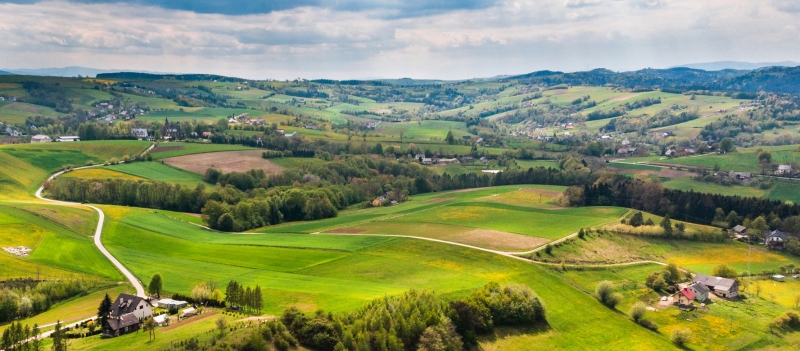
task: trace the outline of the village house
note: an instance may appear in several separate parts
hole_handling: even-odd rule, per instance
[[[768,249],[773,250],[783,250],[788,239],[788,235],[780,230],[776,230],[772,231],[768,231],[765,236],[764,244]]]
[[[674,156],[676,152],[674,149],[670,149],[670,150],[665,151],[664,155],[667,156]]]
[[[743,237],[745,232],[747,228],[741,225],[737,225],[732,228],[732,229],[734,236],[737,238]]]
[[[114,337],[129,333],[140,329],[142,320],[152,316],[152,306],[148,301],[141,297],[123,293],[119,295],[112,305],[110,311],[108,318],[102,327],[102,335],[105,337]]]
[[[31,143],[43,143],[50,142],[53,140],[49,137],[50,136],[38,134],[40,135],[36,135],[31,138]]]
[[[425,154],[416,154],[415,157],[416,160],[420,162],[422,162],[423,159],[427,157],[426,156]]]
[[[474,158],[471,156],[465,156],[460,159],[461,163],[472,163],[474,162]]]
[[[703,274],[697,274],[692,281],[693,283],[700,282],[704,285],[711,291],[718,296],[726,298],[734,298],[738,296],[739,290],[739,283],[735,280],[731,279],[705,275]]]
[[[636,150],[636,148],[621,148],[617,150],[617,154],[625,155],[629,155],[634,153]]]
[[[55,140],[58,142],[75,142],[80,141],[80,137],[78,136],[60,136]]]
[[[202,135],[205,138],[209,138],[212,134],[211,132],[205,131],[207,132],[203,132]]]
[[[627,139],[626,139],[622,141],[621,144],[621,145],[626,146],[630,145],[632,143]]]
[[[488,159],[486,157],[482,157],[478,160],[484,165],[488,164]]]
[[[295,132],[291,132],[293,133],[285,134],[284,133],[284,137],[289,138],[291,138],[298,134]]]
[[[695,299],[700,302],[704,302],[708,300],[708,296],[710,291],[708,287],[703,283],[698,281],[691,284],[686,287],[691,290],[695,296]]]
[[[777,170],[775,172],[776,175],[791,175],[793,171],[792,166],[790,165],[779,165]]]
[[[148,133],[147,129],[143,128],[132,128],[131,131],[132,134],[138,138],[143,139],[147,139],[148,137]]]
[[[431,158],[423,158],[422,161],[423,164],[428,165],[432,165],[433,162]]]
[[[318,127],[316,125],[308,124],[309,125],[305,125],[304,128],[307,129],[314,130],[318,130]]]
[[[738,180],[747,180],[752,179],[752,173],[748,172],[735,172],[731,171],[728,175],[729,177],[734,178]]]

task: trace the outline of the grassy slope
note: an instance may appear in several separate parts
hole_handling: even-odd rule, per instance
[[[6,267],[1,274],[6,277],[35,277],[37,273],[50,278],[82,275],[95,276],[111,279],[119,279],[120,275],[116,270],[94,246],[92,240],[88,235],[77,232],[66,226],[51,220],[44,216],[8,206],[0,206],[0,220],[5,228],[0,237],[3,246],[26,246],[34,250],[29,257],[21,258],[8,254],[4,252],[0,253],[1,264]],[[68,217],[75,214],[65,212],[64,217]],[[53,208],[57,213],[61,209]]]
[[[333,310],[346,310],[358,307],[365,301],[388,294],[397,294],[410,288],[431,289],[449,297],[462,296],[489,281],[516,282],[531,285],[547,304],[552,330],[536,336],[541,348],[592,348],[596,345],[613,345],[635,349],[666,349],[670,346],[664,339],[643,331],[624,319],[599,306],[591,297],[566,285],[550,273],[522,262],[468,249],[412,240],[377,238],[378,242],[353,251],[337,251],[304,249],[302,256],[282,248],[252,246],[260,240],[270,242],[272,235],[252,235],[247,238],[251,246],[208,244],[194,242],[129,226],[126,222],[144,223],[142,219],[132,218],[110,226],[105,240],[110,249],[140,277],[146,277],[158,270],[164,275],[167,289],[186,291],[193,282],[202,279],[214,279],[221,283],[233,278],[246,284],[261,284],[265,289],[266,313],[277,313],[291,304],[307,310],[322,308]],[[207,241],[209,236],[222,236],[224,241],[245,239],[229,238],[227,234],[209,234],[201,240]],[[310,243],[316,240],[330,240],[322,236],[309,236],[302,239]],[[177,232],[161,222],[152,226],[171,232]],[[592,326],[602,320],[607,329],[600,330]],[[578,317],[572,313],[577,304],[583,312]],[[619,339],[618,334],[631,334],[631,338]],[[122,214],[133,214],[123,209]]]

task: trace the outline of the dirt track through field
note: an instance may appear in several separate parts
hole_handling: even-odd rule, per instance
[[[285,168],[262,158],[262,150],[246,150],[244,151],[237,151],[215,152],[181,156],[164,159],[164,162],[169,165],[200,174],[204,174],[208,168],[213,168],[225,172],[244,172],[254,169],[260,169],[269,174],[280,174]]]

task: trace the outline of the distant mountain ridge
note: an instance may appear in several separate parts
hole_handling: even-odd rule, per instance
[[[14,73],[9,72],[0,70],[0,75],[14,75]]]
[[[96,77],[97,74],[120,72],[128,71],[130,70],[116,69],[108,70],[77,66],[67,66],[69,67],[55,68],[57,67],[50,68],[28,69],[3,69],[11,74],[25,75],[44,76],[69,77],[83,76],[84,77]],[[158,72],[153,72],[141,71],[145,73],[156,73]]]
[[[793,67],[800,66],[800,63],[792,61],[772,62],[761,62],[757,63],[734,61],[717,61],[715,62],[699,63],[687,64],[670,67],[671,68],[680,68],[678,67],[686,68],[699,69],[709,71],[715,71],[728,69],[741,70],[755,70],[767,67]]]
[[[679,67],[666,69],[646,69],[628,72],[615,72],[605,69],[597,69],[589,71],[568,73],[549,71],[541,71],[510,77],[509,80],[516,80],[526,84],[537,84],[556,85],[560,84],[577,85],[587,84],[599,86],[609,84],[644,90],[658,88],[669,91],[676,92],[695,90],[707,90],[749,92],[765,91],[796,94],[800,93],[800,67],[774,67],[755,70],[736,70],[730,69],[715,71],[708,71],[697,69]]]

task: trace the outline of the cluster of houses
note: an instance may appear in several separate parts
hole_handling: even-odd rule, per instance
[[[696,274],[691,283],[682,288],[673,296],[676,303],[680,305],[690,305],[693,301],[697,301],[703,303],[709,300],[709,293],[713,293],[718,296],[723,298],[732,299],[736,298],[739,294],[739,283],[733,279],[712,276],[701,274]]]
[[[790,234],[781,231],[776,229],[777,230],[771,230],[765,231],[763,244],[767,249],[774,250],[784,250],[786,246]],[[747,238],[747,227],[740,225],[735,225],[731,230],[731,234],[737,239],[742,239]]]
[[[128,107],[116,106],[112,103],[108,102],[102,102],[94,105],[97,110],[88,111],[87,113],[89,117],[95,118],[99,121],[104,121],[111,124],[118,119],[130,120],[135,118],[137,114],[144,114],[146,111],[138,106],[134,105]],[[127,102],[132,102],[132,100],[128,98]]]
[[[265,125],[267,124],[266,120],[262,119],[251,119],[248,113],[245,113],[229,118],[228,123],[231,124],[241,123],[241,124],[258,126],[259,125]]]
[[[158,326],[162,326],[169,323],[169,316],[164,314],[153,316],[153,308],[161,308],[166,310],[170,313],[178,313],[181,318],[192,317],[198,312],[194,307],[189,307],[188,302],[169,299],[168,298],[159,300],[154,298],[145,298],[133,295],[122,293],[113,301],[108,318],[102,327],[102,337],[115,337],[139,330],[144,320],[152,317]]]
[[[416,154],[414,158],[419,162],[424,165],[447,164],[455,162],[459,162],[463,164],[474,164],[476,159],[472,156],[464,156],[459,159],[457,158],[439,158],[435,156],[428,157],[424,154]],[[481,157],[477,160],[482,164],[485,165],[489,163],[489,159],[485,157]]]

